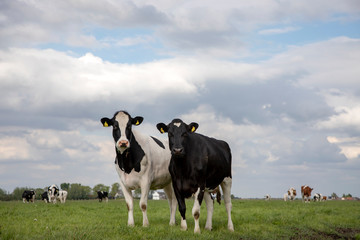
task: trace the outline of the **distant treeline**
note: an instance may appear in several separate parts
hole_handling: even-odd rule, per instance
[[[92,188],[88,186],[84,186],[79,183],[64,183],[60,184],[60,189],[68,191],[67,200],[80,200],[93,199],[97,198],[97,191],[105,191],[109,193],[109,196],[113,198],[116,194],[121,192],[119,183],[114,183],[111,187],[111,192],[110,190],[110,186],[106,186],[103,184],[97,184]],[[42,193],[46,191],[49,186],[45,186],[44,188],[17,187],[16,187],[11,194],[0,188],[0,201],[22,200],[22,195],[25,190],[35,190],[36,194],[36,199],[40,201]]]

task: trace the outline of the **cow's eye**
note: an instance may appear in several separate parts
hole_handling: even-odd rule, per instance
[[[183,137],[187,137],[189,135],[187,134],[189,133],[186,132],[182,133],[181,137],[182,136]]]
[[[168,135],[169,137],[173,137],[174,135],[173,134],[169,132]]]

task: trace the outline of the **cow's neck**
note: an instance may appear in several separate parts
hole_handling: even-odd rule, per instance
[[[172,156],[171,160],[173,165],[174,165],[176,170],[181,172],[178,173],[176,173],[181,175],[179,176],[188,176],[186,175],[190,174],[190,165],[187,161],[187,157],[186,155],[182,157],[176,157]]]
[[[137,141],[132,132],[131,135],[130,148],[126,149],[123,153],[120,153],[116,148],[116,159],[115,163],[117,163],[120,169],[126,173],[129,174],[132,170],[133,169],[137,172],[141,172],[141,161],[145,155],[145,153]]]

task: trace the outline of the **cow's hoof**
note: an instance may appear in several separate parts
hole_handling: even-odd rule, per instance
[[[183,227],[183,225],[180,229],[182,230],[180,231],[187,231],[187,227]]]
[[[234,227],[232,226],[228,226],[228,230],[232,232],[234,232]]]

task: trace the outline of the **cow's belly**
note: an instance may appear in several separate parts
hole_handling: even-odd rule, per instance
[[[161,189],[165,187],[166,186],[171,183],[171,177],[169,173],[165,174],[163,174],[154,178],[150,185],[150,189],[152,190]]]
[[[115,164],[115,167],[120,179],[124,185],[128,188],[132,190],[140,188],[141,182],[146,181],[144,182],[149,182],[150,186],[150,189],[154,190],[163,188],[169,184],[171,183],[171,178],[170,174],[167,170],[157,171],[150,171],[150,169],[144,170],[146,171],[135,172],[134,170],[129,174],[127,174],[119,168],[117,164]]]
[[[131,174],[125,174],[125,172],[120,169],[116,163],[115,167],[120,179],[120,180],[126,188],[133,190],[139,188],[140,186],[140,180],[141,176],[140,173],[134,172],[129,173]]]
[[[184,198],[189,198],[193,196],[193,194],[195,194],[199,187],[198,182],[189,181],[188,179],[179,179],[175,181],[177,182],[176,183],[177,187],[181,194]]]

